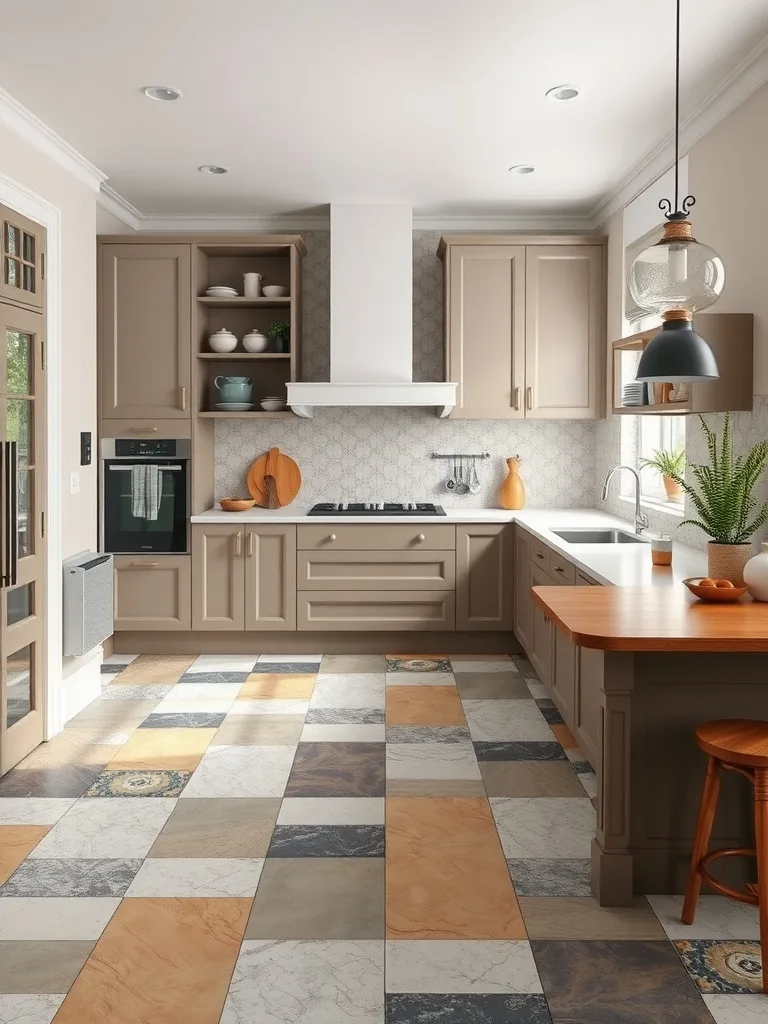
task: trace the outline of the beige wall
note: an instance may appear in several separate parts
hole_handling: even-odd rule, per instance
[[[0,171],[58,208],[61,214],[62,349],[61,356],[62,426],[61,434],[62,474],[63,554],[67,556],[87,548],[94,548],[97,541],[97,459],[88,467],[79,466],[80,431],[91,430],[95,443],[96,429],[96,194],[35,149],[0,125]],[[75,495],[69,495],[69,476],[72,471],[80,473],[80,492]]]

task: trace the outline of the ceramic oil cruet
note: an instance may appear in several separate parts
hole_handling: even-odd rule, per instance
[[[263,275],[255,272],[251,272],[243,274],[244,288],[244,296],[248,298],[257,298],[262,296],[262,287]]]

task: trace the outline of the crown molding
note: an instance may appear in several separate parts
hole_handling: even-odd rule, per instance
[[[42,121],[7,92],[0,87],[0,123],[42,153],[93,191],[98,191],[106,175]]]
[[[506,232],[527,231],[560,232],[568,231],[577,232],[593,230],[593,221],[589,214],[566,214],[549,213],[545,214],[492,216],[460,215],[413,215],[413,228],[417,230],[430,230],[444,232]]]
[[[105,182],[102,182],[97,198],[97,202],[101,207],[135,231],[139,231],[144,218],[140,211],[121,195]]]
[[[140,215],[139,231],[143,233],[222,233],[231,234],[240,232],[253,234],[264,233],[295,233],[304,230],[329,230],[330,224],[328,215],[293,215],[266,217],[209,215],[199,216],[184,216]]]
[[[753,49],[719,84],[702,102],[680,122],[680,151],[682,156],[768,81],[768,37],[764,37]],[[627,205],[674,164],[674,132],[669,132],[618,185],[612,192],[601,200],[591,212],[592,225],[597,226]]]

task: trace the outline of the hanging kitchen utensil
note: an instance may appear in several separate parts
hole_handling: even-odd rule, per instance
[[[455,491],[457,482],[456,478],[457,476],[456,460],[454,459],[452,463],[450,475],[446,483],[446,488],[450,491]]]
[[[471,464],[471,471],[469,489],[471,494],[476,494],[480,492],[481,486],[477,469],[477,460],[473,456]]]
[[[293,459],[283,453],[277,448],[273,448],[254,461],[248,473],[247,480],[248,491],[259,506],[274,509],[288,505],[296,498],[301,486],[301,474],[299,468]]]
[[[459,457],[459,469],[456,489],[456,493],[460,495],[464,495],[469,492],[469,486],[466,481],[465,474],[465,462],[463,457]]]

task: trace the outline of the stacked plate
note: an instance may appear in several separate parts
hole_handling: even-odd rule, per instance
[[[622,406],[641,406],[646,404],[646,386],[644,382],[634,381],[624,385],[622,392]]]
[[[234,288],[226,286],[211,286],[206,289],[206,296],[210,297],[229,298],[238,296],[238,291]]]
[[[226,403],[217,403],[215,407],[218,410],[230,412],[239,412],[250,411],[254,408],[252,403],[224,402]]]

